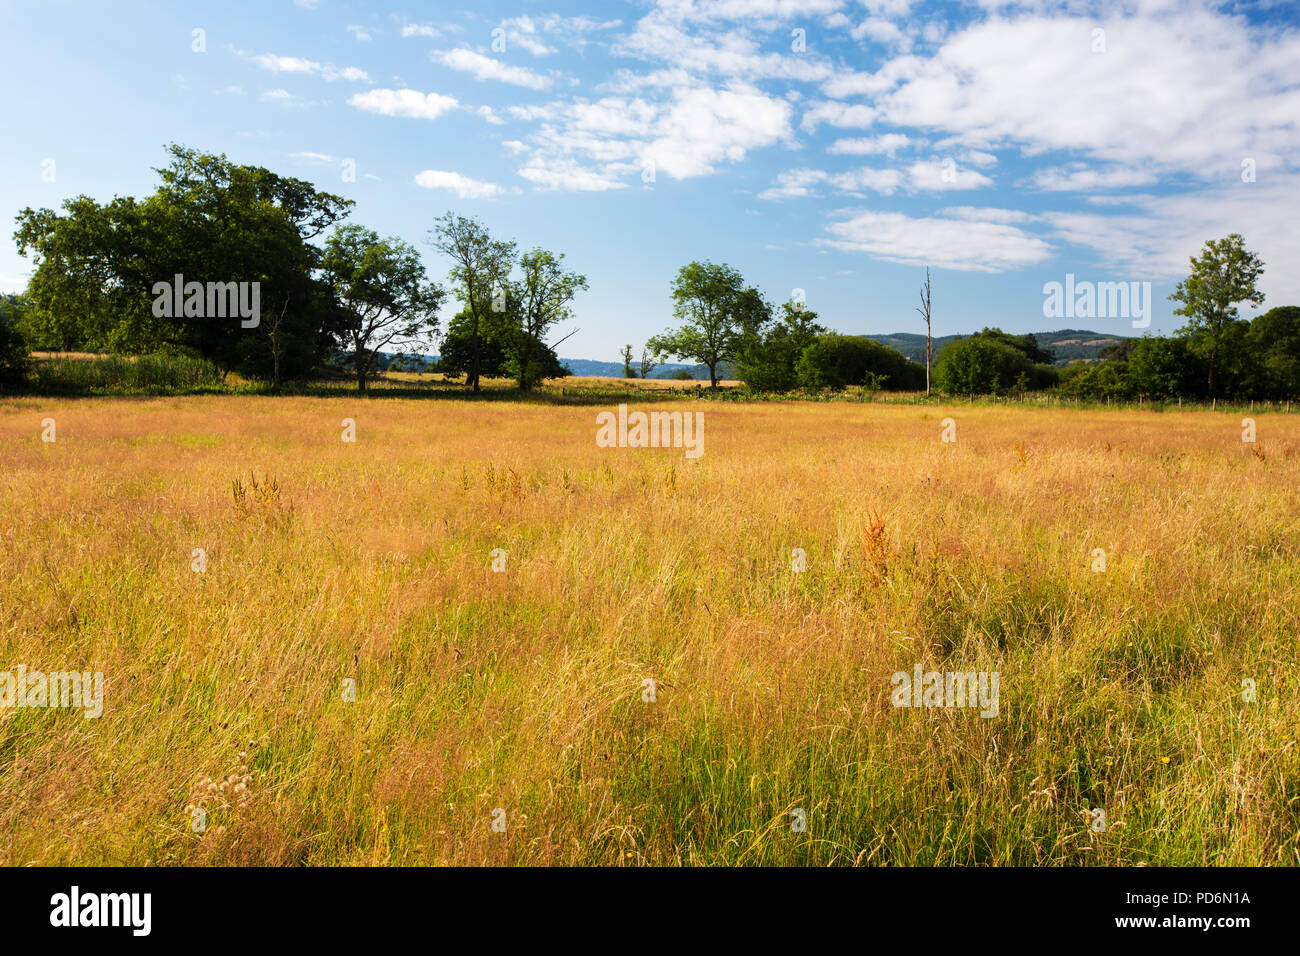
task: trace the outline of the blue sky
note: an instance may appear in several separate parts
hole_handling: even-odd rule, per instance
[[[578,298],[563,355],[606,360],[673,324],[668,288],[676,268],[697,257],[728,262],[778,302],[800,288],[826,325],[845,332],[924,331],[914,306],[926,263],[932,267],[936,335],[998,325],[1012,332],[1076,326],[1133,335],[1128,318],[1045,319],[1043,284],[1076,280],[1153,282],[1155,332],[1181,325],[1165,298],[1203,242],[1237,230],[1265,261],[1265,307],[1300,303],[1300,73],[1300,7],[1287,3],[1220,4],[1167,0],[1114,3],[926,3],[907,0],[671,0],[634,3],[513,0],[470,5],[274,0],[214,4],[0,0],[0,81],[7,91],[0,165],[0,215],[7,223],[24,206],[56,206],[70,196],[146,195],[171,140],[300,177],[357,201],[351,220],[414,243],[440,282],[447,266],[424,242],[433,218],[449,209],[479,217],[497,234],[564,253],[592,286]],[[5,230],[0,249],[0,290],[21,290],[30,271]]]

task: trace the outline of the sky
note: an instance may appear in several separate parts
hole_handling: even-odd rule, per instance
[[[170,141],[305,179],[357,202],[349,219],[419,248],[431,277],[445,283],[448,264],[427,243],[433,219],[449,210],[481,219],[494,234],[560,252],[590,283],[555,336],[573,333],[560,350],[564,356],[615,361],[621,348],[675,325],[669,291],[676,269],[697,258],[729,263],[775,302],[801,297],[827,327],[846,333],[925,332],[916,308],[926,266],[932,271],[934,335],[971,332],[989,324],[1014,332],[1080,328],[1138,335],[1129,316],[1045,317],[1048,282],[1150,282],[1154,301],[1149,332],[1171,332],[1182,324],[1167,297],[1205,241],[1239,231],[1265,264],[1263,308],[1300,303],[1300,3],[1145,0],[1126,2],[921,2],[917,0],[515,0],[466,4],[263,0],[214,3],[0,0],[0,83],[6,91],[0,147],[0,220],[84,194],[100,200],[151,193]],[[0,291],[20,291],[32,270],[4,231],[0,247]]]

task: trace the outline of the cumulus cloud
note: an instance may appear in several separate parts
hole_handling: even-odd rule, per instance
[[[414,181],[421,188],[452,191],[460,198],[468,199],[493,198],[505,191],[498,185],[488,182],[472,179],[454,171],[424,170],[417,174]]]
[[[836,140],[827,150],[830,154],[843,155],[887,155],[892,157],[899,150],[907,147],[913,142],[906,134],[890,133],[868,138],[849,138]]]
[[[846,218],[831,222],[826,228],[828,236],[817,240],[820,245],[851,252],[860,252],[884,261],[910,265],[928,265],[962,271],[1000,272],[1036,264],[1050,257],[1053,249],[1046,241],[1009,224],[940,216],[910,217],[902,213],[866,210],[849,213]]]
[[[514,66],[503,61],[465,48],[458,48],[446,51],[436,51],[430,54],[433,60],[453,70],[469,73],[477,80],[492,80],[536,90],[547,90],[553,85],[553,78],[524,67]]]
[[[276,73],[294,73],[319,77],[330,82],[340,79],[350,81],[369,81],[367,72],[357,67],[338,67],[301,57],[266,53],[253,55],[241,53],[239,54],[261,68]]]
[[[352,95],[348,101],[349,105],[360,110],[386,116],[402,117],[432,120],[459,107],[459,103],[454,97],[433,93],[423,93],[410,89],[377,89]]]

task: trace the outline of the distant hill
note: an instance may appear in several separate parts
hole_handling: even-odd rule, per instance
[[[575,377],[622,377],[624,368],[622,362],[610,362],[582,359],[560,359],[561,364],[568,368]],[[672,363],[657,366],[651,373],[650,379],[668,379],[681,370],[689,371],[694,379],[708,381],[708,366]],[[406,364],[416,363],[423,369],[439,360],[436,355],[411,356],[405,360]],[[380,368],[385,369],[399,356],[381,351],[376,362]],[[719,379],[729,379],[734,377],[734,368],[725,362],[719,369]],[[639,370],[639,365],[635,362],[633,367]]]
[[[1126,337],[1097,333],[1092,331],[1067,329],[1053,332],[1033,332],[1040,348],[1053,350],[1056,365],[1062,366],[1078,360],[1091,361],[1097,359],[1100,351],[1107,346],[1120,343]],[[925,362],[925,334],[905,333],[869,334],[866,337],[895,348],[913,361]],[[967,336],[950,335],[933,337],[932,342],[932,352],[936,358],[943,345]]]
[[[582,359],[563,358],[559,361],[577,377],[607,377],[622,378],[624,369],[622,362],[610,362]],[[708,380],[708,371],[707,366],[672,363],[666,363],[651,370],[650,379],[663,379],[670,378],[676,373],[682,370],[690,371],[693,378]],[[639,364],[634,361],[633,368],[639,371]]]

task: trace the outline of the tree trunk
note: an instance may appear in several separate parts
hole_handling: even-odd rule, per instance
[[[480,373],[480,354],[481,346],[479,332],[479,322],[475,316],[472,331],[471,344],[471,370],[466,384],[470,384],[474,393],[478,393],[480,389],[479,377]]]

